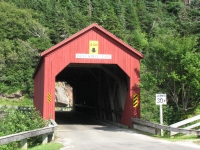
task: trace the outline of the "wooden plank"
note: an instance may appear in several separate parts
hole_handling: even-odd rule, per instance
[[[45,127],[43,128],[42,128],[34,130],[23,132],[18,133],[14,134],[1,137],[0,138],[0,145],[6,144],[11,142],[18,141],[31,137],[32,137],[45,134],[49,133],[53,133],[55,131],[55,127]]]
[[[171,125],[169,126],[174,127],[179,127],[183,125],[187,124],[200,119],[200,115],[197,115],[197,116],[184,120]]]
[[[200,122],[197,123],[184,128],[185,129],[192,129],[200,126]]]
[[[108,90],[110,103],[111,109],[115,110],[114,100],[114,96],[116,92],[117,88],[117,83],[118,82],[114,81],[114,88],[112,88],[113,86],[113,84],[111,88],[111,84],[109,82],[109,80],[107,80],[108,84]],[[112,113],[112,121],[115,122],[116,122],[116,117],[115,113],[112,112],[111,115]]]
[[[142,131],[153,134],[157,134],[157,129],[151,127],[140,125],[134,124],[133,127],[134,129]]]
[[[186,129],[178,128],[169,126],[163,125],[158,124],[146,121],[135,118],[133,118],[131,119],[133,123],[144,125],[155,128],[164,130],[168,131],[179,132],[177,133],[191,134],[195,134],[200,135],[200,131],[196,130]]]
[[[183,128],[184,129],[192,129],[196,127],[199,127],[200,126],[200,122],[195,124],[194,124],[190,126]],[[178,134],[177,132],[170,132],[171,137],[172,136]]]
[[[100,68],[101,69],[113,78],[118,82],[120,81],[120,80],[117,75],[116,75],[106,68],[101,65]]]

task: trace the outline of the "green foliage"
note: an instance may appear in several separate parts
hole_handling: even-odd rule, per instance
[[[16,38],[23,39],[21,40],[26,40],[30,34],[31,33],[27,32],[27,26],[31,25],[30,24],[29,19],[31,17],[30,14],[23,10],[17,9],[13,6],[7,3],[1,2],[0,3],[0,26],[4,28],[0,28],[0,34],[1,32],[0,40],[4,39],[8,39],[10,40]]]
[[[180,10],[184,7],[184,5],[182,1],[174,1],[176,2],[171,1],[173,2],[168,2],[167,7],[166,7],[168,12],[172,14],[177,15]]]
[[[45,122],[41,116],[40,115],[38,111],[36,111],[33,107],[30,111],[26,111],[11,109],[9,109],[5,107],[6,108],[1,108],[4,113],[5,117],[4,118],[0,123],[0,135],[3,136],[7,135],[21,132],[26,131],[32,130],[44,127],[45,123]],[[14,150],[18,148],[19,146],[19,142],[13,142],[6,145],[0,146],[0,149],[5,150]],[[31,137],[28,143],[29,146],[33,146],[38,144],[38,140],[40,140],[40,137],[33,137],[32,139]]]
[[[126,19],[125,17],[126,25],[126,29],[129,29],[127,30],[132,31],[138,29],[139,31],[140,27],[140,24],[137,12],[136,4],[135,4],[136,2],[127,1],[125,4],[126,10],[125,8],[126,12],[125,11]]]
[[[32,150],[58,150],[63,147],[63,145],[59,143],[48,143],[48,144],[37,146],[29,149]]]
[[[88,25],[87,21],[87,17],[83,16],[81,12],[78,7],[74,6],[76,5],[72,3],[74,2],[68,1],[66,4],[66,8],[69,15],[67,19],[67,21],[70,27],[69,30],[70,34],[74,34],[75,33],[83,28]]]
[[[159,108],[156,104],[155,106],[155,95],[153,95],[151,94],[156,92],[151,92],[155,90],[151,90],[147,92],[141,88],[141,109],[142,107],[141,115],[141,119],[144,120],[145,120],[157,123],[158,121],[159,123]]]
[[[34,71],[35,66],[39,57],[39,52],[43,51],[52,45],[50,42],[48,35],[48,30],[35,20],[33,19],[32,15],[32,11],[23,9],[19,9],[12,5],[8,3],[0,1],[0,6],[0,48],[0,84],[1,88],[0,92],[13,92],[18,90],[22,90],[24,92],[31,93],[33,90],[33,86],[32,75]]]
[[[21,0],[5,0],[0,2],[0,93],[4,92],[9,93],[20,90],[28,94],[33,92],[33,86],[32,75],[40,54],[42,52],[53,45],[68,37],[92,23],[95,22],[119,37],[130,45],[137,49],[145,55],[145,59],[141,61],[141,115],[144,119],[158,122],[158,108],[154,103],[156,93],[167,93],[169,102],[166,108],[166,124],[174,122],[182,117],[191,113],[199,112],[199,105],[198,107],[200,85],[199,81],[200,49],[200,27],[199,20],[200,22],[199,0],[194,0],[191,5],[185,6],[182,0],[147,0],[145,1],[125,0],[66,0],[53,1],[51,0],[31,0],[27,1]],[[179,117],[173,117],[174,114]]]
[[[199,99],[200,79],[199,77],[200,75],[200,57],[199,53],[196,48],[197,44],[196,38],[192,36],[190,37],[182,37],[170,35],[163,36],[159,36],[158,38],[153,38],[150,42],[149,48],[150,52],[146,56],[149,58],[144,62],[147,68],[146,71],[147,73],[143,79],[144,83],[148,81],[155,84],[159,88],[162,93],[167,93],[168,97],[168,104],[174,107],[174,111],[177,109],[183,113],[189,110],[194,108]]]
[[[163,121],[165,125],[170,125],[179,121],[183,120],[183,116],[181,111],[176,108],[175,108],[172,106],[168,105],[164,105],[163,108],[163,117],[164,115]],[[185,117],[184,119],[186,119]]]

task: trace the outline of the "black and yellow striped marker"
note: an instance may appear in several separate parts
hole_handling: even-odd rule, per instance
[[[133,106],[134,108],[138,106],[139,103],[138,96],[137,94],[133,94]]]
[[[51,102],[51,94],[49,92],[47,95],[47,102]]]

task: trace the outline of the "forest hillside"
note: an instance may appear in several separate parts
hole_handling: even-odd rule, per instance
[[[184,3],[184,0],[0,0],[0,94],[7,94],[20,91],[24,94],[31,96],[33,92],[33,81],[32,76],[38,61],[40,53],[63,40],[69,37],[92,23],[96,23],[112,33],[139,51],[143,53],[145,57],[141,62],[141,84],[139,85],[141,89],[141,118],[147,120],[159,122],[159,108],[155,104],[155,93],[166,93],[168,97],[168,105],[164,106],[165,124],[170,124],[177,121],[200,113],[200,12],[200,0],[194,0],[189,4]]]

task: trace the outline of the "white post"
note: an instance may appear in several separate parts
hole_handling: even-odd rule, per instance
[[[156,94],[156,105],[160,105],[160,124],[163,125],[163,110],[162,105],[165,104],[166,106],[167,102],[167,98],[166,100],[167,95],[165,94]],[[163,131],[161,128],[160,133],[161,131],[161,136],[163,136]]]
[[[160,124],[163,125],[163,113],[162,104],[160,104]],[[161,136],[163,136],[163,130],[161,128]]]

